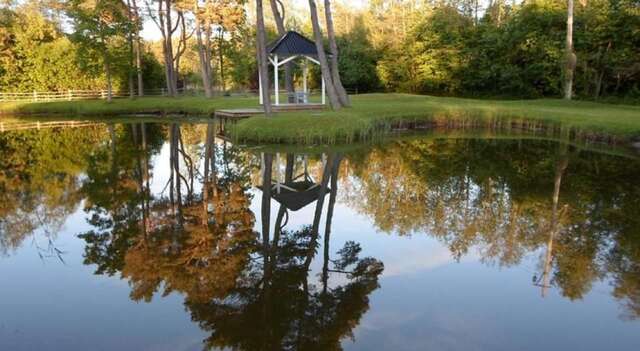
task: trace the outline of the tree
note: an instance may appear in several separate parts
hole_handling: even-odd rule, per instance
[[[287,32],[284,24],[285,16],[285,8],[281,0],[270,0],[271,9],[273,14],[279,36],[284,36]],[[293,75],[291,63],[287,63],[285,66],[285,89],[289,94],[294,93]]]
[[[256,22],[257,31],[256,29],[257,43],[257,56],[259,81],[265,114],[267,117],[271,117],[272,109],[269,88],[268,61],[266,43],[266,33],[264,21],[264,13],[262,0],[256,0],[256,16],[257,24]]]
[[[142,27],[142,19],[140,16],[137,0],[126,0],[127,9],[127,13],[131,28],[128,34],[128,38],[130,49],[131,61],[133,62],[132,67],[134,67],[137,78],[137,96],[144,96],[144,84],[142,66],[143,65],[142,58],[143,54],[142,41],[140,34]],[[133,93],[133,80],[131,76],[130,81],[130,93]],[[132,69],[130,74],[133,74]]]
[[[102,57],[104,70],[106,76],[108,93],[107,100],[111,102],[113,94],[113,70],[116,63],[117,53],[118,39],[122,38],[129,30],[129,22],[126,17],[124,7],[122,1],[112,0],[95,0],[91,1],[71,0],[68,6],[67,13],[73,20],[74,30],[72,37],[80,46],[82,51],[86,54],[82,56],[84,60],[91,60],[94,53]]]
[[[157,4],[155,15],[151,4],[147,2],[147,7],[149,15],[160,30],[162,38],[162,47],[165,70],[166,85],[169,96],[177,97],[178,91],[178,75],[180,63],[180,59],[187,49],[187,41],[194,32],[187,33],[187,27],[184,12],[187,8],[188,4],[175,0],[156,0]],[[174,52],[173,42],[175,33],[179,31],[178,45]],[[174,12],[176,16],[175,23],[173,18]]]
[[[573,92],[573,78],[577,59],[574,51],[573,40],[574,3],[574,0],[567,0],[567,26],[565,48],[566,61],[564,83],[564,98],[571,101]]]
[[[203,21],[203,13],[199,6],[199,0],[193,0],[196,33],[197,47],[200,64],[201,75],[203,87],[205,91],[205,96],[210,99],[213,95],[212,87],[211,48],[210,38],[211,36],[211,27],[206,16]],[[203,40],[203,29],[205,35]]]
[[[314,39],[318,55],[318,59],[321,68],[322,78],[324,82],[331,106],[334,110],[338,110],[343,107],[333,82],[332,74],[329,66],[324,48],[322,32],[320,27],[315,0],[309,0],[310,14],[313,29]]]
[[[346,107],[350,106],[350,101],[341,80],[339,65],[339,54],[334,27],[330,0],[324,0],[325,19],[327,28],[327,33],[329,42],[329,46],[331,54],[331,73],[332,81],[341,104]]]
[[[353,27],[347,32],[337,37],[336,40],[340,53],[339,60],[339,68],[341,75],[341,80],[346,88],[362,92],[369,92],[377,90],[382,86],[376,70],[380,55],[379,51],[374,48],[369,38],[369,33],[363,22],[362,18],[357,18]]]
[[[0,9],[0,91],[13,92],[54,91],[65,91],[69,89],[93,89],[106,86],[105,79],[101,63],[102,57],[94,57],[94,63],[100,66],[97,70],[87,68],[89,62],[80,60],[79,44],[71,41],[69,36],[61,31],[62,23],[47,14],[48,9],[43,3],[30,1],[15,7],[8,7]]]

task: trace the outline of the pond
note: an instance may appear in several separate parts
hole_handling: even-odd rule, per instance
[[[0,132],[0,350],[542,350],[637,350],[640,343],[640,169],[638,156],[537,138],[413,136],[371,144],[321,148],[256,147],[236,145],[216,137],[214,124],[183,123],[95,123]]]

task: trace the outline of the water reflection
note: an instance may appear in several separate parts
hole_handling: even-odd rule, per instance
[[[359,257],[361,249],[359,243],[349,242],[331,258],[329,243],[332,213],[336,200],[340,157],[331,153],[324,158],[321,183],[315,184],[305,168],[301,182],[294,176],[296,155],[286,155],[285,180],[272,184],[274,154],[261,154],[261,234],[253,230],[255,218],[251,211],[250,178],[252,156],[225,144],[217,145],[213,137],[213,125],[208,125],[205,132],[205,142],[201,150],[188,150],[183,140],[181,126],[174,124],[168,127],[169,149],[169,178],[161,194],[151,195],[149,188],[149,167],[146,126],[130,129],[119,143],[115,135],[105,147],[108,157],[98,155],[94,158],[107,164],[91,168],[100,171],[88,173],[84,189],[89,205],[85,207],[94,230],[78,235],[86,241],[85,263],[97,266],[97,274],[120,274],[131,286],[131,299],[150,302],[159,290],[164,296],[176,291],[184,295],[184,305],[201,328],[210,332],[205,344],[210,348],[227,347],[246,350],[295,348],[302,349],[340,349],[340,341],[352,331],[368,307],[368,295],[378,287],[378,278],[384,267],[377,259]],[[291,211],[301,208],[301,201],[317,208],[311,225],[287,231],[285,220]],[[311,277],[311,263],[317,253],[321,219],[327,192],[329,199],[324,236],[322,273],[317,285]],[[281,202],[273,228],[270,223],[271,197]],[[334,276],[339,282],[331,286],[329,276]],[[133,158],[114,161],[120,154]],[[197,192],[194,185],[202,182],[201,191]],[[201,168],[203,173],[196,179]]]
[[[538,266],[531,274],[531,286],[545,296],[554,288],[571,301],[583,299],[598,281],[610,283],[613,297],[624,307],[624,319],[640,318],[640,188],[635,180],[640,171],[640,161],[587,151],[566,144],[537,140],[445,139],[410,139],[342,152],[297,153],[246,149],[215,138],[215,124],[167,124],[138,123],[0,134],[0,255],[9,256],[30,240],[37,244],[42,255],[64,258],[64,252],[55,246],[56,233],[71,213],[81,207],[92,229],[77,234],[84,243],[84,263],[94,268],[96,274],[119,277],[129,283],[131,300],[151,302],[173,293],[179,294],[188,313],[206,334],[206,348],[340,350],[345,339],[351,337],[370,306],[370,295],[379,288],[385,267],[379,258],[365,256],[367,242],[346,241],[341,247],[332,247],[332,235],[339,236],[342,223],[332,223],[337,203],[343,203],[367,217],[380,232],[403,237],[428,235],[443,243],[457,260],[477,251],[484,263],[507,267],[518,266],[529,256],[537,257]],[[302,209],[314,209],[304,225],[290,225],[290,218]]]
[[[429,142],[415,141],[397,143],[394,147],[375,149],[360,162],[354,163],[351,189],[345,195],[350,205],[372,218],[381,230],[406,235],[413,233],[429,233],[447,245],[454,256],[460,258],[476,247],[484,261],[509,266],[518,265],[526,254],[544,249],[539,271],[533,278],[535,284],[542,287],[543,296],[550,285],[557,286],[563,295],[571,299],[580,299],[588,292],[594,282],[606,278],[612,279],[614,295],[626,304],[629,318],[637,318],[640,287],[640,209],[637,205],[640,188],[634,180],[640,172],[638,162],[577,150],[566,145],[538,142],[475,140],[437,140]]]

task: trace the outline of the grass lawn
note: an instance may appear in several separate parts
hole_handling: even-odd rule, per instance
[[[290,112],[277,114],[272,119],[259,116],[239,121],[229,129],[236,140],[266,143],[279,143],[314,144],[345,142],[370,138],[386,131],[394,124],[400,122],[424,122],[439,126],[462,127],[469,126],[499,128],[508,127],[513,123],[540,123],[581,133],[606,135],[626,140],[640,137],[640,106],[602,104],[578,101],[569,102],[555,99],[527,100],[482,100],[396,94],[366,94],[352,97],[353,107],[337,111]],[[210,114],[219,109],[257,107],[257,98],[232,97],[208,99],[197,97],[171,98],[151,97],[132,100],[119,99],[110,104],[103,101],[85,101],[19,104],[0,104],[0,113],[10,114],[59,113],[76,116],[119,115],[137,113],[185,113],[199,115]]]
[[[219,97],[208,99],[201,97],[181,97],[177,98],[159,97],[144,97],[134,99],[122,98],[114,99],[112,103],[100,100],[63,101],[30,103],[26,102],[0,103],[0,114],[11,115],[56,114],[62,114],[66,117],[85,116],[108,116],[128,114],[161,113],[184,113],[196,115],[209,115],[218,109],[258,107],[257,99],[250,97]]]
[[[640,136],[640,106],[615,105],[576,101],[570,102],[552,99],[507,101],[503,100],[482,100],[394,94],[369,94],[352,97],[353,107],[339,111],[292,113],[280,114],[271,119],[256,117],[240,121],[232,129],[234,136],[240,140],[270,143],[329,143],[367,138],[387,129],[391,124],[404,121],[412,122],[421,121],[441,126],[459,127],[463,126],[494,127],[500,125],[508,127],[511,123],[530,122],[539,122],[553,125],[559,128],[570,129],[587,134],[605,134],[621,139],[630,139]]]

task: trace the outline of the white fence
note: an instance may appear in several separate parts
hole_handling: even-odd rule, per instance
[[[0,92],[0,102],[15,102],[26,101],[31,102],[63,101],[96,99],[107,99],[108,95],[108,90],[66,90],[68,91],[46,92],[38,92],[36,91],[28,93],[8,93]],[[113,92],[111,97],[121,97],[128,96],[128,94],[121,92]]]
[[[108,99],[108,90],[68,90],[66,91],[44,92],[35,91],[26,93],[26,92],[17,93],[11,92],[0,92],[0,102],[39,102],[62,101]],[[246,95],[244,96],[257,95],[256,91],[248,90],[236,90],[232,91],[214,91],[215,96]],[[177,93],[181,96],[195,96],[204,95],[204,90],[197,88],[180,88]],[[167,91],[163,88],[158,89],[144,90],[144,96],[167,96]],[[111,98],[121,98],[130,97],[129,91],[114,91]]]
[[[0,92],[0,102],[39,102],[62,101],[108,99],[108,90],[66,90],[68,91],[44,92],[23,92],[19,93],[7,92]],[[247,90],[229,90],[225,91],[217,90],[214,91],[214,96],[257,96],[258,92],[255,90],[245,89]],[[181,96],[204,96],[204,89],[200,88],[179,88],[177,93]],[[144,90],[144,96],[167,96],[166,89],[162,88],[158,89]],[[111,93],[113,98],[124,98],[130,96],[128,91],[115,91]],[[358,94],[358,90],[350,90],[348,94]],[[319,93],[319,91],[312,91],[311,93]]]

